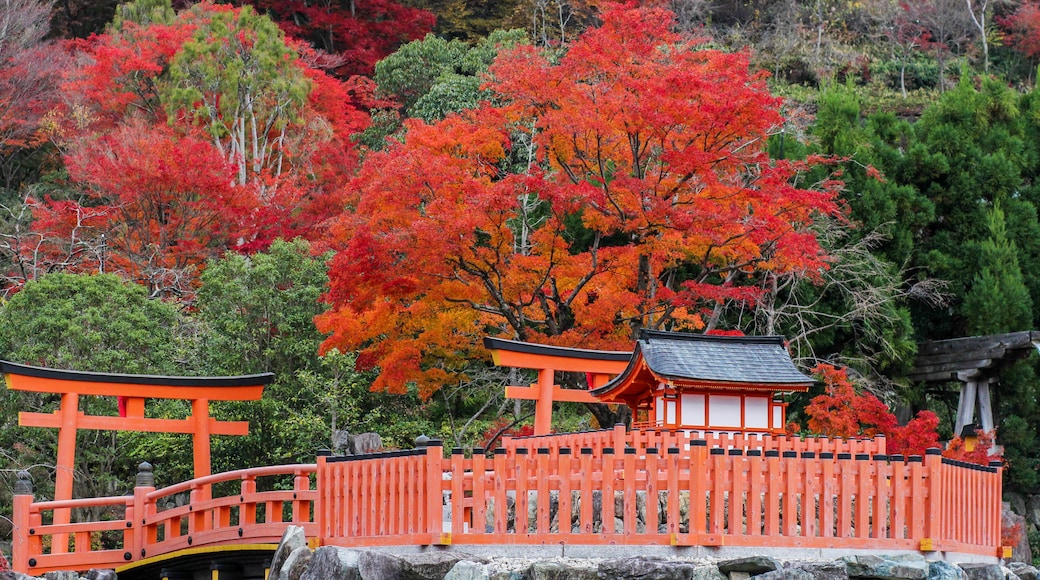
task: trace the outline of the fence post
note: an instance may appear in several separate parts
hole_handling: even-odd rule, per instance
[[[625,425],[620,423],[613,426],[613,438],[612,447],[616,450],[624,450],[627,446]]]
[[[327,479],[329,475],[327,471],[327,459],[329,455],[322,450],[316,457],[316,473],[315,477],[316,499],[313,508],[316,532],[316,541],[318,546],[324,546],[326,539],[332,535],[329,527],[330,519],[325,511],[331,509],[334,503],[328,495],[332,488]],[[241,521],[241,510],[240,512],[240,523]],[[243,505],[240,510],[244,509]]]
[[[1002,531],[1002,502],[1002,473],[1003,461],[995,460],[989,462],[988,467],[995,472],[995,477],[986,479],[992,482],[995,489],[991,489],[991,505],[996,508],[991,510],[990,517],[990,523],[988,532],[997,538],[998,550],[998,557],[1004,559],[1012,557],[1012,546],[1005,546]]]
[[[138,467],[138,472],[136,476],[133,498],[133,508],[132,513],[133,545],[126,549],[134,554],[133,559],[146,558],[149,541],[154,539],[154,534],[146,534],[145,518],[155,513],[154,504],[149,505],[147,495],[155,490],[154,481],[153,466],[147,462],[142,462]]]
[[[12,566],[14,571],[24,574],[29,574],[30,545],[29,541],[30,507],[33,501],[33,491],[30,476],[27,471],[18,471],[13,493],[13,521]]]
[[[450,534],[444,534],[443,525],[442,462],[442,444],[440,440],[432,439],[427,442],[426,449],[426,475],[427,525],[431,544],[446,545],[451,543]]]
[[[942,466],[941,448],[927,448],[924,460],[924,467],[927,493],[926,504],[923,516],[924,534],[920,541],[920,551],[932,551],[939,550],[943,539],[941,535],[944,514],[941,513],[941,503],[943,491],[941,474]],[[912,518],[916,519],[917,509],[912,509]],[[913,521],[912,530],[916,527],[917,522]],[[911,464],[912,471],[916,464]]]

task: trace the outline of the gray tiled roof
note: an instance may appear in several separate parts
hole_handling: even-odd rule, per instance
[[[765,384],[810,385],[816,381],[798,370],[784,346],[782,337],[721,336],[653,331],[645,331],[638,342],[630,364],[626,371],[592,393],[596,395],[607,393],[627,380],[640,354],[655,374],[669,379]]]

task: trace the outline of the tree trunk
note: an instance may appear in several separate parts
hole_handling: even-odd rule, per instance
[[[611,410],[610,405],[599,403],[585,403],[586,407],[598,422],[600,429],[607,429],[617,424],[623,424],[627,427],[631,426],[632,415],[630,408],[626,405],[618,405],[616,410]]]

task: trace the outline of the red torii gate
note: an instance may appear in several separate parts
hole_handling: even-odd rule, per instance
[[[483,346],[491,351],[494,365],[538,370],[538,381],[530,386],[506,386],[506,398],[536,400],[534,435],[550,434],[551,429],[552,407],[554,401],[588,403],[602,402],[588,391],[603,386],[613,377],[625,371],[633,352],[592,350],[542,345],[524,342],[485,337]],[[589,378],[589,390],[575,389],[566,389],[555,383],[555,371],[586,373]]]
[[[51,369],[0,361],[0,371],[4,376],[8,388],[14,390],[61,394],[60,408],[52,413],[20,412],[19,426],[53,428],[59,429],[54,500],[72,500],[77,429],[193,434],[194,477],[211,475],[210,435],[248,435],[248,421],[219,421],[209,416],[209,401],[243,401],[261,399],[264,385],[272,383],[273,373],[227,377],[187,377],[88,372]],[[122,397],[125,401],[125,416],[107,416],[87,415],[79,409],[79,395]],[[145,417],[145,399],[176,399],[190,401],[192,410],[186,419],[170,419]],[[68,523],[70,515],[68,510],[55,510],[54,524]],[[55,541],[55,550],[64,550],[64,543]]]

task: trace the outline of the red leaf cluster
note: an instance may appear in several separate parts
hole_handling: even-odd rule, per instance
[[[495,449],[501,447],[502,437],[526,437],[534,434],[534,429],[532,424],[525,424],[511,427],[513,420],[508,417],[500,417],[487,428],[484,431],[477,439],[479,447],[489,450]]]
[[[1002,455],[995,441],[995,432],[988,432],[976,430],[977,441],[971,450],[967,449],[966,443],[960,436],[956,437],[949,442],[943,452],[943,456],[951,459],[988,466],[990,461],[1002,461]]]
[[[1029,58],[1034,59],[1040,56],[1040,3],[1035,0],[1024,0],[1010,16],[996,16],[996,22],[1006,31],[1005,42],[1012,48]]]
[[[813,398],[805,410],[810,431],[831,437],[848,437],[885,435],[887,452],[891,454],[914,455],[923,455],[926,449],[939,447],[938,432],[938,417],[930,411],[922,411],[905,426],[899,426],[895,416],[884,403],[873,394],[857,392],[845,369],[822,363],[813,370],[825,384],[826,393]]]

